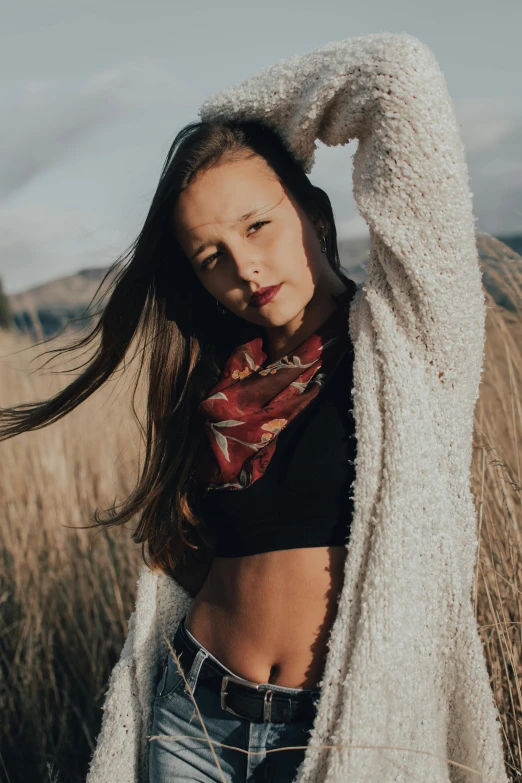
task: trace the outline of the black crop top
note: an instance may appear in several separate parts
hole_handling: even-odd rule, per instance
[[[290,548],[343,545],[347,543],[353,509],[351,486],[355,476],[354,460],[356,453],[355,424],[352,413],[353,346],[345,355],[317,397],[292,420],[278,435],[274,452],[264,474],[247,488],[240,490],[210,490],[196,494],[193,500],[195,512],[205,520],[216,539],[215,556],[236,557]]]

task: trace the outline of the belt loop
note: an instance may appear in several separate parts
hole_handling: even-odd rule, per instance
[[[263,702],[263,720],[270,722],[272,719],[271,713],[272,699],[274,691],[268,688],[265,692]]]
[[[189,673],[187,676],[187,682],[190,689],[194,694],[196,688],[197,682],[202,665],[208,656],[208,652],[203,649],[199,649],[194,659]]]

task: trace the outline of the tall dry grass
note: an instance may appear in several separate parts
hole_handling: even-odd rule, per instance
[[[53,780],[52,770],[59,770],[58,783],[83,781],[90,753],[101,722],[100,707],[110,671],[120,653],[134,599],[137,574],[141,556],[139,546],[130,541],[130,529],[74,530],[65,526],[89,525],[94,507],[108,507],[115,497],[124,497],[131,489],[136,476],[138,444],[124,387],[112,383],[54,426],[0,443],[0,752],[0,777],[15,783]],[[4,336],[1,343],[0,406],[44,398],[55,392],[69,378],[28,372],[28,358],[35,350],[19,352],[21,340]]]
[[[503,730],[506,764],[514,782],[522,778],[522,465],[522,311],[514,314],[496,307],[489,298],[485,370],[475,417],[475,430],[472,469],[472,483],[478,510],[478,532],[480,544],[475,577],[475,609]],[[518,278],[519,294],[522,294],[522,280]]]
[[[94,506],[104,507],[130,491],[137,473],[138,440],[125,387],[120,382],[102,390],[76,411],[53,426],[0,444],[0,605],[0,777],[11,783],[50,781],[77,783],[84,780],[88,761],[101,721],[100,707],[109,674],[118,657],[126,632],[126,620],[132,610],[140,558],[139,548],[130,542],[130,528],[109,531],[73,530],[64,526],[88,524]],[[503,728],[506,763],[515,781],[521,777],[522,763],[521,711],[522,543],[521,480],[522,407],[522,315],[504,311],[488,296],[486,363],[476,417],[473,457],[473,485],[477,503],[480,545],[475,590],[477,618]],[[64,377],[27,373],[27,352],[15,354],[22,338],[4,336],[0,345],[0,382],[0,406],[47,397],[64,382]],[[522,275],[513,281],[522,295]]]

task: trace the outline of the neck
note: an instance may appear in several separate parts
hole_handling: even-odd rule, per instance
[[[328,285],[317,287],[312,298],[304,308],[288,323],[283,326],[265,328],[265,334],[263,340],[264,351],[267,355],[267,363],[270,364],[285,356],[314,332],[327,320],[338,306],[333,298],[346,290],[345,283],[332,271],[334,279],[328,280]]]

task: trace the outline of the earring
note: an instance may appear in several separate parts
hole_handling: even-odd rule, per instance
[[[320,238],[320,245],[321,251],[322,253],[326,253],[327,247],[326,238],[326,234]],[[325,229],[324,223],[319,226],[320,231],[324,231],[324,227]]]
[[[216,300],[216,304],[217,308],[221,315],[225,316],[228,312],[228,310],[218,301],[220,300]]]

